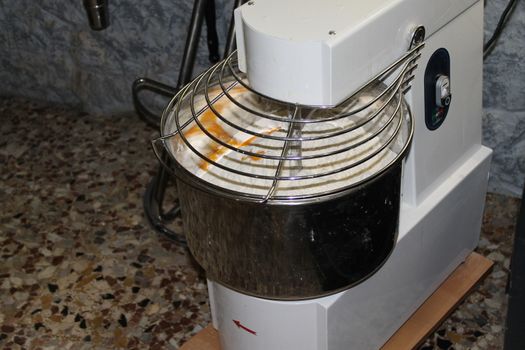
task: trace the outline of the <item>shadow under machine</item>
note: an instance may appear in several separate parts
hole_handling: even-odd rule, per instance
[[[379,349],[478,244],[491,150],[481,145],[483,17],[483,1],[384,0],[356,1],[255,0],[238,8],[235,13],[238,51],[196,78],[176,95],[165,110],[161,124],[161,137],[153,142],[157,152],[170,155],[169,166],[176,176],[186,237],[191,252],[207,272],[213,324],[218,329],[223,350],[301,349],[308,350]]]

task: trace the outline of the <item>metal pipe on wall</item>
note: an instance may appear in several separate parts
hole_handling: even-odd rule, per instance
[[[84,7],[87,13],[88,18],[90,26],[93,30],[102,30],[107,28],[110,25],[109,18],[108,0],[83,0]]]

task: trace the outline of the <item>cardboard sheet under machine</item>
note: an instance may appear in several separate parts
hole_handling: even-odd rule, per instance
[[[223,350],[318,350],[379,349],[445,279],[476,247],[479,237],[492,150],[481,145],[482,86],[483,2],[475,0],[373,0],[367,1],[253,0],[238,8],[235,13],[239,70],[245,73],[253,90],[268,98],[314,108],[329,108],[338,105],[398,60],[416,43],[422,44],[409,88],[403,95],[413,118],[413,138],[403,163],[397,241],[391,255],[374,274],[352,287],[327,296],[298,300],[259,297],[240,292],[212,278],[208,280],[213,325],[219,332]]]

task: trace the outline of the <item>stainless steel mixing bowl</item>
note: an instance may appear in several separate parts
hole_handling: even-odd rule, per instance
[[[392,123],[392,137],[386,132],[384,147],[395,153],[395,157],[384,167],[359,181],[328,192],[304,196],[278,196],[271,187],[267,196],[240,193],[205,181],[195,174],[195,169],[188,169],[180,158],[181,149],[193,152],[211,164],[220,164],[219,160],[212,161],[193,149],[184,134],[184,129],[193,123],[203,127],[198,121],[204,110],[214,109],[212,104],[228,95],[228,83],[245,84],[234,74],[226,79],[214,77],[220,66],[216,66],[187,87],[172,101],[166,110],[161,125],[161,138],[154,142],[157,154],[165,152],[170,160],[168,165],[176,177],[184,228],[189,248],[196,259],[207,272],[207,277],[242,293],[270,299],[293,300],[313,298],[338,292],[363,281],[381,267],[391,253],[396,241],[399,213],[402,164],[411,142],[413,131],[412,118],[402,95],[404,74],[388,87],[383,84],[372,84],[369,90],[379,96],[375,103],[387,106],[369,114],[377,118],[384,118],[386,127],[378,124],[382,133]],[[282,137],[283,151],[278,163],[293,160],[286,151],[289,143],[294,140],[292,131],[295,121],[288,121],[290,125],[287,137]],[[294,181],[293,176],[283,177],[278,166],[273,185],[281,181]],[[207,101],[201,96],[218,89],[223,91],[218,97],[208,97]],[[257,97],[268,110],[268,104],[280,104],[262,97]],[[243,107],[245,111],[265,117],[264,113]],[[354,114],[342,113],[343,118],[353,118]],[[222,63],[222,73],[228,63]],[[257,178],[256,174],[246,174]]]

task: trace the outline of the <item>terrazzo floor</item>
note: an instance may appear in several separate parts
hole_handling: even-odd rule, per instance
[[[152,231],[143,216],[142,195],[157,163],[148,142],[158,134],[134,116],[111,117],[85,115],[66,108],[18,99],[0,98],[0,349],[175,349],[210,322],[207,292],[203,275],[186,251]],[[515,222],[520,200],[490,194],[487,199],[482,236],[478,251],[496,262],[493,272],[420,349],[502,349],[506,299],[505,291]],[[176,220],[174,230],[181,232],[181,221]]]

